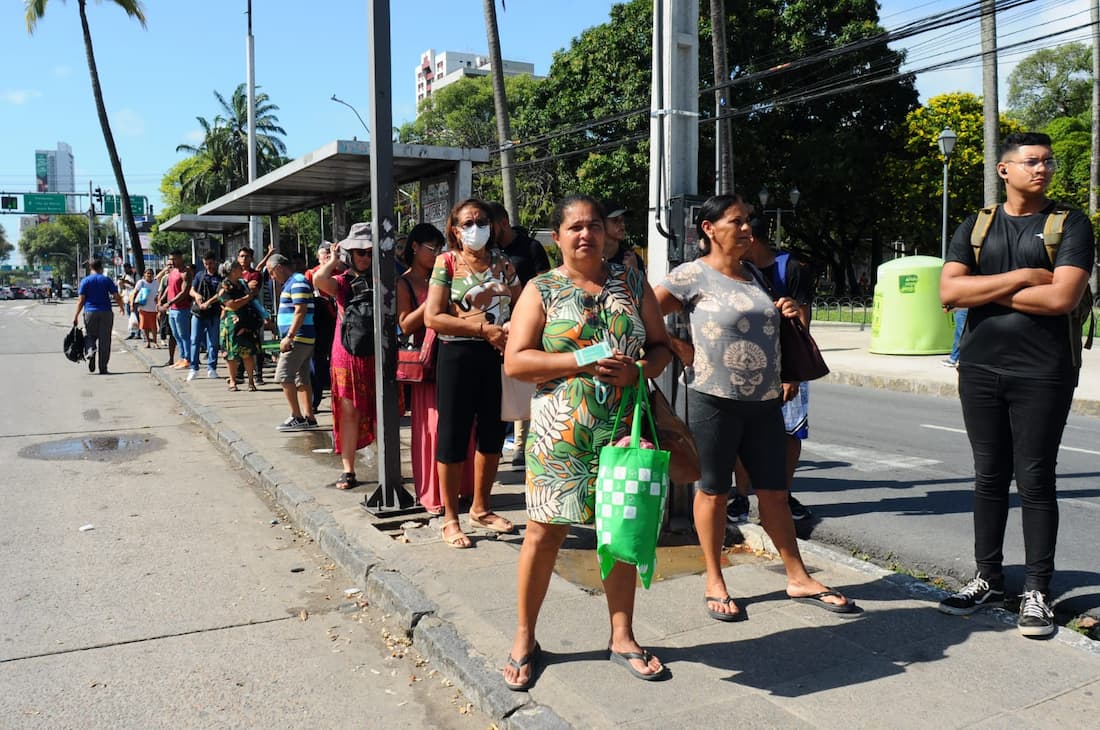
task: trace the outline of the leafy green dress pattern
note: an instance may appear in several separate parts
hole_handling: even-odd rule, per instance
[[[531,423],[526,443],[527,460],[526,495],[528,515],[533,521],[558,524],[592,523],[594,516],[598,450],[610,440],[612,424],[623,390],[616,387],[598,388],[592,375],[585,373],[540,383],[532,400]],[[645,281],[640,271],[609,263],[609,273],[601,294],[595,296],[580,289],[558,268],[532,279],[541,297],[545,314],[541,348],[547,352],[571,352],[605,341],[617,352],[639,359],[646,339],[641,310]]]

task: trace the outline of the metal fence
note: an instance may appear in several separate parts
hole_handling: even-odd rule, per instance
[[[864,326],[871,324],[872,310],[872,297],[868,296],[842,297],[819,297],[815,298],[812,307],[812,320],[817,321],[826,321],[859,324]]]

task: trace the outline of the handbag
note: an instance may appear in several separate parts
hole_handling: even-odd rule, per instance
[[[783,317],[780,324],[781,378],[782,382],[799,382],[815,380],[827,375],[830,371],[816,342],[800,320]]]
[[[535,384],[519,380],[506,375],[502,363],[501,368],[501,420],[507,422],[513,421],[526,420],[530,418],[530,404],[536,388]]]
[[[650,381],[650,402],[657,441],[670,453],[669,477],[674,484],[691,484],[701,478],[701,469],[700,458],[694,438],[689,426],[676,414],[669,401],[654,381]]]
[[[619,404],[609,443],[599,451],[596,487],[596,516],[597,555],[602,578],[606,579],[616,562],[635,565],[643,586],[648,589],[656,570],[656,549],[669,489],[669,452],[661,450],[658,443],[653,449],[640,447],[643,413],[647,416],[651,430],[655,430],[648,401],[645,395],[645,380],[639,363],[637,384],[625,390]],[[622,447],[613,445],[626,401],[632,396],[635,402],[629,446]]]
[[[63,351],[68,360],[74,362],[78,362],[85,359],[85,350],[84,352],[85,340],[84,333],[78,326],[74,324],[63,340]]]
[[[141,306],[145,305],[147,301],[150,289],[144,285],[136,292],[134,300],[136,305]]]
[[[433,381],[437,346],[436,331],[427,327],[424,338],[419,348],[402,348],[398,350],[396,381],[400,382],[417,383]]]

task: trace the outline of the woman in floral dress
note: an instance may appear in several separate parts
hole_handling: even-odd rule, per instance
[[[539,653],[534,630],[559,549],[572,524],[593,522],[598,450],[611,439],[612,422],[625,387],[638,382],[636,362],[642,363],[646,377],[658,376],[671,358],[666,332],[654,294],[639,271],[603,261],[605,216],[598,202],[585,196],[573,196],[559,202],[551,218],[552,236],[562,252],[563,265],[531,280],[514,311],[504,365],[509,376],[537,383],[528,438],[526,492],[529,519],[518,563],[518,626],[503,678],[510,689],[523,690],[530,685]],[[632,626],[637,568],[618,562],[604,581],[611,626],[607,657],[640,679],[651,680],[665,676],[664,665],[635,641]],[[613,356],[581,368],[572,353],[600,341],[610,344]]]
[[[257,391],[253,378],[253,360],[259,349],[259,330],[239,326],[242,320],[241,309],[254,307],[253,301],[259,290],[251,289],[244,284],[242,278],[243,268],[237,260],[231,259],[221,265],[218,272],[224,277],[217,296],[222,304],[219,335],[228,369],[227,389],[231,391],[237,391],[236,377],[239,363],[243,362],[245,371],[248,375],[248,387],[250,391]]]

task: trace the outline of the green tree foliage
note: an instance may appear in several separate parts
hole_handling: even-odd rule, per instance
[[[950,161],[948,180],[948,236],[966,217],[983,206],[983,101],[973,94],[956,92],[930,98],[926,105],[913,110],[907,117],[900,135],[903,141],[903,149],[889,158],[884,166],[885,176],[894,203],[883,229],[889,240],[902,240],[908,253],[939,255],[941,246],[943,159],[936,141],[944,128],[951,128],[958,136]],[[1002,117],[1000,124],[1000,137],[1021,129],[1018,122]]]
[[[28,264],[49,264],[58,266],[66,277],[73,274],[73,261],[83,264],[88,260],[88,222],[86,217],[75,215],[54,216],[49,222],[40,223],[24,230],[18,243],[20,251]],[[105,240],[114,234],[110,227],[97,223],[95,235],[97,240]],[[56,253],[64,254],[64,256],[48,256]]]
[[[1092,71],[1091,47],[1082,43],[1069,43],[1058,47],[1041,49],[1023,59],[1009,76],[1008,113],[1027,129],[1040,130],[1057,117],[1076,117],[1088,112],[1091,105]]]
[[[0,225],[0,261],[7,261],[11,253],[14,249],[14,246],[8,241],[5,229],[3,225]]]
[[[182,213],[196,213],[198,206],[192,202],[184,202],[182,195],[183,181],[195,175],[195,170],[206,164],[201,156],[195,155],[179,161],[162,177],[159,189],[163,205],[156,217],[157,222],[153,227],[150,239],[150,246],[153,253],[163,256],[175,249],[186,250],[190,247],[190,237],[187,233],[159,230],[160,224]]]
[[[396,137],[403,143],[485,148],[496,150],[498,146],[491,78],[484,76],[474,76],[461,79],[438,90],[422,102],[416,119],[401,126]],[[549,212],[554,190],[553,179],[546,166],[525,164],[518,169],[516,183],[521,223],[537,220]],[[542,83],[527,74],[505,78],[506,94],[511,115],[513,136],[520,137],[523,127],[517,116],[535,104],[536,92]],[[498,156],[493,155],[489,165],[475,171],[473,195],[490,200],[502,201],[502,187]],[[516,163],[533,158],[534,150],[521,148],[516,151]]]
[[[248,182],[248,131],[247,90],[245,84],[239,84],[228,101],[216,90],[214,94],[222,110],[211,122],[201,116],[196,118],[203,131],[203,140],[198,146],[178,145],[177,151],[189,152],[198,161],[184,170],[181,179],[180,200],[185,204],[199,206]],[[286,148],[281,138],[286,134],[274,113],[279,107],[271,103],[266,93],[257,92],[255,102],[257,175],[263,175],[284,163]]]
[[[1059,117],[1048,123],[1044,131],[1051,136],[1053,154],[1059,165],[1054,174],[1048,193],[1048,197],[1087,211],[1088,202],[1090,164],[1091,132],[1087,121],[1079,117]]]

